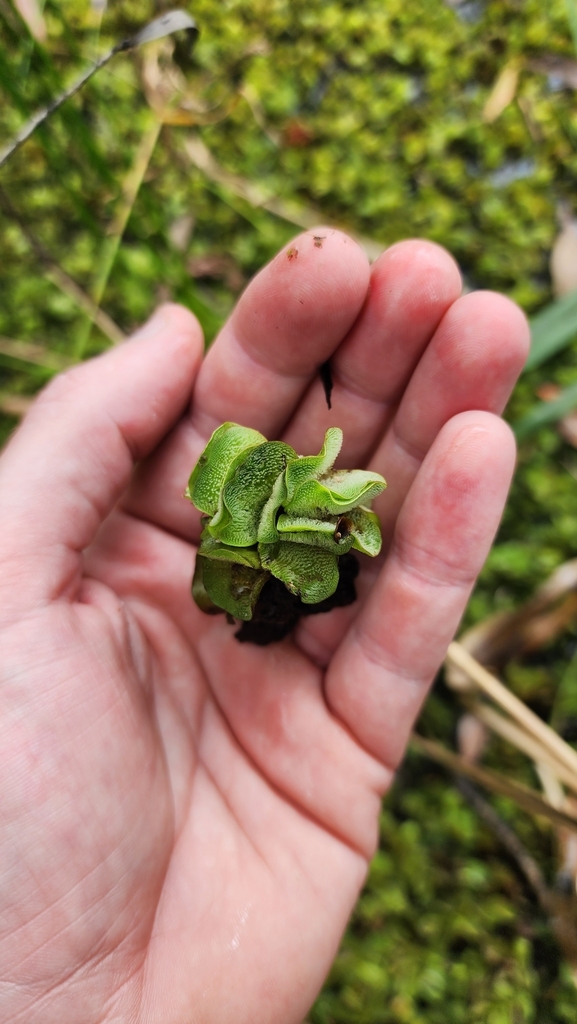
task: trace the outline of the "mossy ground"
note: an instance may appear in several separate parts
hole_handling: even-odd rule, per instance
[[[276,196],[319,209],[325,218],[386,245],[416,234],[437,241],[456,255],[468,286],[503,290],[532,314],[551,299],[548,258],[557,229],[557,203],[574,203],[577,183],[577,108],[574,91],[534,68],[543,55],[573,56],[565,0],[466,0],[461,4],[432,0],[334,0],[198,0],[189,7],[201,28],[199,43],[183,70],[207,112],[200,128],[164,127],[132,209],[104,296],[103,307],[126,332],[140,322],[160,299],[171,297],[194,309],[211,340],[240,287],[294,232],[294,226],[249,203],[187,162],[183,141],[195,129],[221,165]],[[410,755],[384,808],[381,849],[329,980],[309,1019],[316,1024],[355,1022],[403,1024],[559,1024],[577,1019],[577,996],[540,909],[515,868],[445,774],[420,757]],[[120,55],[15,156],[0,175],[0,336],[38,342],[74,359],[100,351],[108,343],[68,295],[54,285],[49,265],[53,260],[90,293],[110,245],[106,233],[151,114],[141,86],[142,54]],[[502,527],[467,611],[466,625],[520,602],[577,548],[577,454],[551,426],[522,442],[519,466]],[[0,5],[0,129],[6,139],[105,43],[112,45],[164,8],[147,0],[119,0],[105,15],[100,33],[87,0],[47,0],[44,11],[49,33],[46,48],[35,46],[7,0]],[[507,682],[547,719],[560,683],[577,649],[577,628],[549,648],[507,669]],[[535,388],[545,380],[564,385],[577,381],[577,346],[522,378],[507,413],[514,420],[535,402]],[[549,831],[503,800],[495,803],[552,880],[557,853]],[[459,708],[440,680],[423,713],[420,730],[452,744]],[[32,394],[50,374],[4,354],[0,359],[0,391]],[[518,94],[493,124],[483,121],[482,110],[496,78],[507,64],[519,67]],[[532,784],[531,768],[508,748],[494,741],[487,762]],[[570,688],[563,719],[566,738],[577,735],[577,697],[573,709]],[[211,276],[197,270],[206,255],[213,257]],[[0,427],[3,440],[16,421],[3,416]],[[183,244],[178,224],[193,231]]]

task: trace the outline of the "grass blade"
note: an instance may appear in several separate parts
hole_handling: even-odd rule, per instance
[[[549,423],[557,421],[567,414],[577,406],[577,383],[565,388],[557,398],[550,402],[541,401],[531,408],[529,412],[512,426],[518,440],[522,439],[535,430]]]
[[[577,333],[577,290],[553,302],[531,320],[531,348],[525,367],[525,371],[536,368],[553,355],[571,342]]]
[[[163,123],[155,117],[153,124],[143,135],[132,166],[124,182],[121,200],[112,222],[101,261],[101,266],[94,289],[95,312],[99,307],[121,243],[124,232],[145,174],[153,154]],[[96,314],[89,314],[88,321],[77,345],[76,358],[81,360]]]

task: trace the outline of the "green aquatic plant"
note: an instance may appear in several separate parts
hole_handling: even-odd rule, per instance
[[[360,470],[336,470],[332,468],[342,446],[343,434],[337,426],[328,429],[319,455],[300,457],[289,445],[279,441],[269,441],[257,431],[228,421],[216,429],[194,468],[185,494],[203,514],[203,527],[193,583],[193,596],[199,607],[208,612],[222,610],[241,620],[250,621],[263,586],[273,576],[306,605],[318,604],[333,595],[339,583],[339,557],[353,549],[375,557],[381,549],[379,518],[366,505],[387,486],[385,480],[377,473]]]

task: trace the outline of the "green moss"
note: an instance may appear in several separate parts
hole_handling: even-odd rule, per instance
[[[196,130],[222,166],[280,197],[320,208],[321,216],[386,244],[418,234],[444,245],[456,255],[469,286],[504,290],[531,314],[551,299],[548,266],[559,200],[573,201],[577,180],[577,117],[574,94],[532,69],[531,60],[546,53],[573,56],[564,0],[493,0],[468,7],[473,20],[463,20],[445,0],[265,0],[195,0],[193,12],[202,32],[185,76],[196,98],[223,118]],[[560,1024],[575,1021],[576,993],[539,910],[512,866],[447,777],[412,757],[401,772],[383,815],[381,848],[328,983],[311,1014],[311,1022],[410,1022],[416,1024]],[[2,184],[16,212],[0,197],[0,336],[43,342],[60,353],[73,353],[87,327],[84,315],[53,284],[25,226],[30,226],[42,248],[88,292],[94,287],[122,186],[151,117],[140,87],[140,54],[120,55],[3,169]],[[210,342],[236,297],[224,278],[192,280],[189,261],[208,255],[230,254],[246,280],[290,238],[294,228],[208,179],[187,161],[182,144],[190,129],[164,128],[138,195],[104,296],[103,307],[128,332],[162,299],[172,297],[194,309]],[[518,470],[500,532],[466,613],[466,626],[525,600],[556,566],[575,555],[577,536],[577,455],[550,426],[521,444]],[[97,46],[88,0],[48,0],[45,10],[50,36],[45,52],[34,46],[15,16],[0,22],[0,131],[7,138],[79,70]],[[558,642],[508,668],[508,682],[546,718],[551,714],[560,684],[559,721],[565,729],[576,721],[569,664],[575,652],[576,635],[569,630]],[[577,381],[576,345],[522,378],[508,410],[512,421],[529,411],[544,380],[564,387]],[[119,0],[106,11],[99,46],[112,45],[167,5],[149,0]],[[440,682],[425,708],[419,728],[452,744],[459,708]],[[503,800],[496,803],[552,878],[556,861],[549,834]],[[492,125],[483,121],[483,109],[498,74],[513,59],[520,67],[518,97]],[[531,784],[531,768],[503,744],[494,742],[487,753],[488,763]],[[0,389],[31,394],[47,375],[1,364]],[[194,232],[182,250],[171,241],[171,225],[184,214],[194,217]],[[86,354],[106,348],[107,340],[93,328]],[[16,421],[1,419],[0,441],[7,436]]]

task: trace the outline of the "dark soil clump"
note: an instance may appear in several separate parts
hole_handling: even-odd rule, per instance
[[[252,619],[243,623],[235,635],[239,642],[248,642],[263,646],[280,641],[294,629],[301,617],[328,612],[334,608],[352,604],[356,599],[355,580],[359,571],[359,564],[356,556],[349,552],[339,558],[339,581],[336,591],[327,599],[316,604],[304,604],[300,598],[290,593],[281,581],[272,576],[263,587],[253,613]]]

